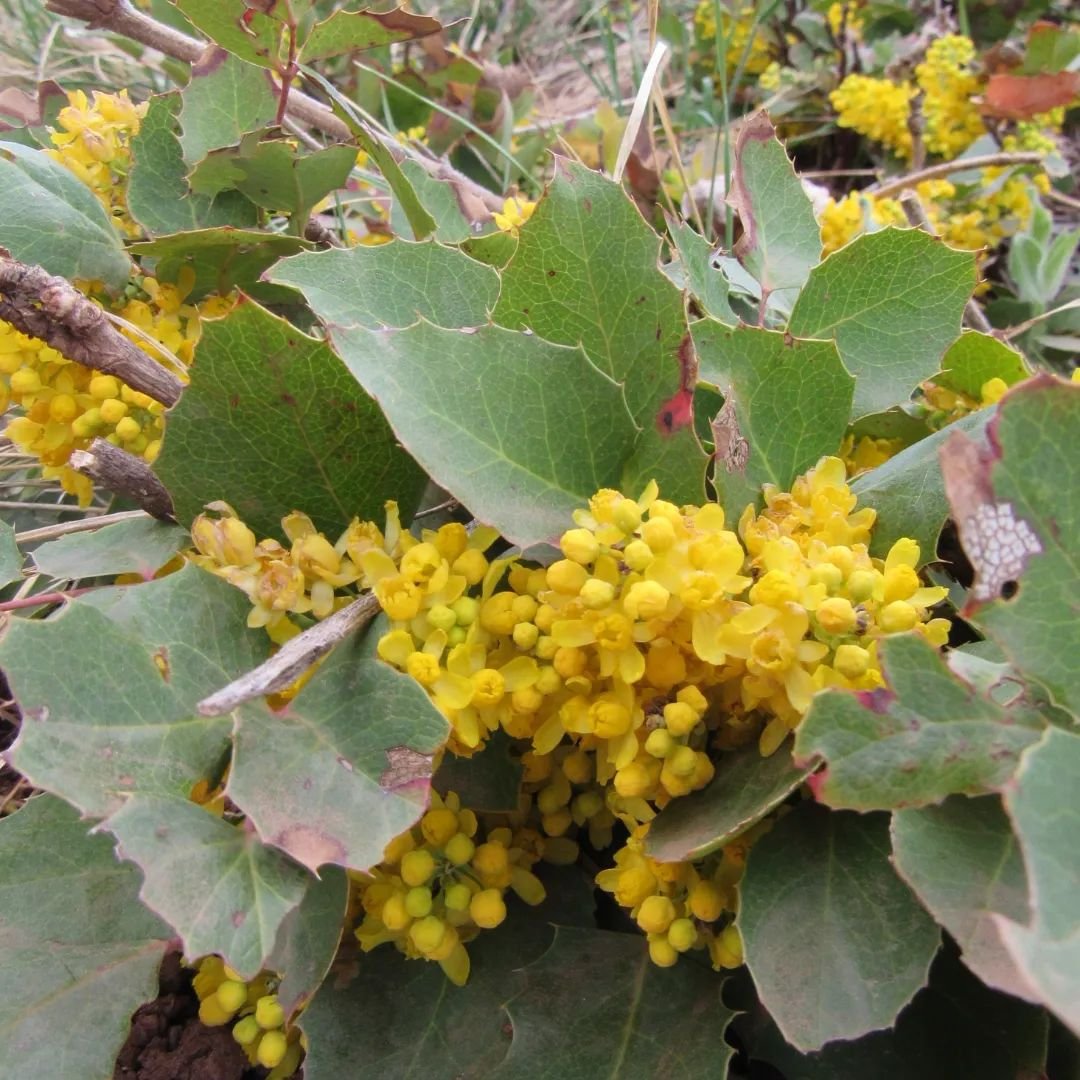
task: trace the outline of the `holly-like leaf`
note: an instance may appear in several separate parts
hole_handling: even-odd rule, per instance
[[[243,134],[266,127],[276,116],[278,101],[270,76],[266,71],[222,49],[210,49],[192,68],[190,81],[181,92],[183,101],[180,115],[181,133],[180,140],[184,159],[191,168],[199,163],[210,151],[238,144]],[[250,11],[242,0],[225,0]],[[218,0],[209,0],[218,7]]]
[[[1026,923],[1030,916],[1026,875],[1012,827],[996,795],[972,799],[954,795],[940,805],[894,813],[891,828],[895,867],[934,917],[947,929],[962,951],[964,963],[988,985],[1020,997],[1031,998],[1031,992],[1003,945],[995,915]]]
[[[812,769],[794,766],[788,747],[784,747],[768,757],[762,757],[756,744],[723,755],[718,763],[713,781],[702,791],[671,801],[652,822],[646,838],[646,848],[650,857],[665,863],[697,860],[729,843],[779,805],[805,781]]]
[[[356,643],[339,646],[298,696],[280,713],[261,706],[248,706],[238,712],[233,761],[226,792],[246,814],[261,836],[313,871],[328,863],[365,870],[378,863],[388,842],[411,826],[423,813],[429,792],[434,755],[445,742],[449,728],[421,685],[380,661],[359,659]]]
[[[524,1076],[548,1078],[636,1075],[697,1080],[705,1064],[709,1072],[722,1076],[735,1050],[724,1041],[724,1032],[734,1013],[721,1002],[722,979],[702,965],[684,964],[675,969],[661,969],[651,962],[645,941],[639,936],[579,928],[556,928],[555,940],[545,954],[522,971],[522,990],[506,1004],[514,1035],[507,1055],[496,1075],[504,1080]],[[565,1056],[552,1053],[554,1047],[563,1047]]]
[[[795,478],[839,447],[849,419],[854,381],[844,368],[832,341],[800,341],[778,332],[749,327],[729,328],[709,319],[693,324],[693,340],[699,355],[699,379],[716,387],[725,397],[724,406],[713,422],[716,456],[715,483],[730,519],[735,522],[747,504],[759,500],[763,483],[770,483],[787,492]]]
[[[762,1001],[790,1044],[809,1052],[837,1039],[850,1039],[891,1025],[898,1012],[926,982],[927,972],[939,942],[939,931],[889,865],[888,816],[834,812],[806,803],[783,818],[752,849],[741,888],[739,924],[745,944],[746,960]]]
[[[137,864],[145,877],[139,895],[143,902],[173,927],[182,939],[185,959],[191,961],[206,954],[219,953],[245,980],[256,976],[272,950],[283,918],[298,906],[313,878],[279,852],[263,845],[246,827],[227,822],[188,799],[135,793],[103,824],[118,837],[118,855]]]
[[[739,322],[729,303],[729,284],[723,273],[712,264],[713,249],[707,240],[687,222],[669,218],[668,223],[669,234],[678,255],[678,261],[665,267],[664,271],[679,287],[687,289],[700,306],[704,314],[728,326],[735,326]]]
[[[339,330],[365,328],[373,330],[409,327],[421,318],[447,329],[485,325],[499,295],[498,273],[453,249],[434,242],[413,243],[399,239],[387,244],[300,254],[281,262],[269,276],[273,282],[298,288],[333,336]]]
[[[40,150],[5,142],[0,149],[0,243],[17,260],[42,266],[48,272],[62,277],[101,280],[111,289],[120,289],[127,281],[132,268],[121,239],[101,202],[72,172]]]
[[[6,522],[0,520],[0,589],[21,579],[23,558],[15,539],[15,530]]]
[[[75,810],[51,796],[39,796],[0,822],[0,947],[5,958],[0,968],[0,1045],[4,1046],[0,1072],[6,1077],[77,1077],[93,1080],[112,1078],[117,1054],[129,1030],[131,1013],[156,993],[158,968],[170,936],[169,928],[137,901],[138,875],[134,868],[116,861],[108,837],[91,836]]]
[[[188,523],[210,501],[225,499],[260,537],[278,535],[282,516],[301,508],[334,539],[354,517],[382,520],[386,500],[395,499],[409,516],[422,493],[426,477],[400,448],[377,405],[365,394],[327,343],[302,335],[291,324],[249,301],[234,308],[225,318],[205,323],[189,387],[171,413],[157,473],[170,490],[179,519]]]
[[[517,251],[502,274],[502,289],[494,321],[513,329],[527,328],[548,341],[574,346],[580,344],[595,367],[623,387],[627,405],[640,431],[634,452],[625,463],[621,487],[635,494],[655,478],[664,497],[678,504],[702,501],[706,458],[693,430],[692,403],[697,367],[680,292],[658,267],[659,238],[642,218],[622,186],[579,165],[560,162],[557,174],[527,225],[521,229]]]
[[[39,545],[32,556],[38,570],[56,579],[73,580],[130,573],[137,573],[148,579],[171,559],[189,540],[188,532],[180,527],[147,517],[143,517],[114,523],[89,533],[76,533]]]
[[[275,70],[279,64],[284,26],[281,19],[241,0],[174,0],[175,4],[191,23],[225,51],[251,64]]]
[[[846,367],[856,378],[852,415],[860,417],[907,401],[917,384],[939,371],[945,350],[960,334],[962,313],[976,282],[974,254],[955,250],[921,230],[888,228],[859,236],[812,271],[794,306],[787,330],[796,337],[833,338]]]
[[[1045,721],[1022,701],[1007,708],[982,695],[951,672],[941,655],[922,636],[912,634],[885,638],[878,647],[885,686],[872,691],[831,690],[817,696],[796,734],[795,760],[823,759],[827,768],[811,779],[817,798],[830,806],[862,810],[911,808],[936,803],[949,794],[982,794],[999,789],[1014,773],[1021,751],[1037,740]]]
[[[941,451],[946,487],[962,543],[976,576],[963,614],[1000,645],[1019,672],[1044,684],[1055,703],[1080,716],[1080,579],[1080,538],[1074,525],[1080,518],[1080,460],[1075,451],[1075,433],[1080,430],[1080,387],[1043,374],[1013,389],[1002,401],[989,429],[989,447],[981,448],[959,433],[950,437]]]
[[[358,11],[336,11],[323,21],[316,23],[302,45],[301,56],[304,63],[348,53],[367,50],[418,39],[440,32],[444,27],[437,19],[413,13],[400,7],[386,12]]]
[[[263,272],[281,257],[291,255],[310,246],[299,237],[265,231],[237,229],[226,226],[164,235],[149,241],[132,244],[130,250],[141,258],[154,259],[155,275],[161,281],[175,282],[186,267],[194,274],[189,300],[195,300],[213,291],[224,296],[237,287],[265,303],[284,298],[295,299],[295,294],[260,282]]]
[[[517,810],[523,769],[520,759],[510,754],[514,742],[500,729],[493,733],[484,746],[483,753],[461,758],[447,751],[433,779],[433,785],[442,795],[452,791],[460,797],[462,805],[479,812],[511,812]]]
[[[60,614],[47,620],[12,619],[0,640],[0,662],[24,717],[19,736],[9,753],[12,764],[34,784],[63,796],[89,816],[102,817],[119,808],[125,796],[134,792],[186,796],[197,781],[216,774],[228,747],[230,720],[195,716],[195,703],[260,662],[266,655],[265,636],[245,628],[250,603],[239,590],[191,565],[160,580],[136,586],[102,589],[72,602]]]
[[[274,949],[265,966],[283,976],[276,992],[280,1004],[288,1016],[294,1015],[312,996],[325,979],[336,954],[344,927],[349,896],[349,885],[346,873],[338,867],[328,866],[322,868],[319,879],[310,884],[300,904],[287,915],[281,924]]]
[[[400,331],[329,330],[336,349],[363,387],[379,402],[399,439],[433,480],[468,506],[472,513],[521,546],[553,540],[568,526],[571,513],[600,488],[618,486],[624,463],[633,452],[637,432],[620,387],[592,365],[580,348],[570,348],[491,325],[468,331],[445,330],[424,322]]]
[[[729,203],[737,210],[744,232],[735,245],[735,255],[761,285],[763,294],[770,297],[784,310],[790,310],[796,294],[821,258],[820,232],[810,199],[797,176],[784,148],[776,137],[773,125],[763,110],[746,118],[739,126],[734,148],[735,159]],[[823,335],[791,330],[800,336],[814,337]]]
[[[475,227],[491,221],[491,213],[482,202],[453,180],[442,180],[429,173],[418,162],[407,159],[401,163],[401,170],[416,193],[418,200],[435,221],[434,239],[445,244],[462,244],[475,236]],[[407,217],[399,200],[395,199],[391,212],[391,224],[396,235],[406,235]],[[398,225],[394,222],[400,217],[406,219]]]
[[[946,352],[942,360],[942,371],[934,376],[935,383],[965,394],[979,401],[984,383],[998,377],[1010,386],[1028,377],[1029,372],[1023,356],[1017,351],[993,336],[965,329]]]
[[[858,497],[860,505],[874,508],[878,514],[870,543],[870,554],[884,558],[895,541],[903,537],[913,538],[920,546],[920,565],[935,561],[938,539],[950,512],[941,466],[941,449],[952,432],[962,429],[981,441],[991,414],[989,410],[981,410],[965,417],[945,429],[923,438],[902,450],[887,461],[854,479],[850,488]]]
[[[947,1080],[971,1077],[980,1080],[1025,1080],[1046,1075],[1048,1023],[1045,1011],[986,988],[956,957],[954,948],[944,947],[931,967],[930,982],[900,1014],[893,1030],[875,1032],[854,1041],[833,1043],[817,1053],[801,1054],[786,1044],[773,1024],[763,1014],[750,1038],[749,1054],[753,1060],[768,1062],[787,1080]]]
[[[328,194],[345,186],[356,158],[356,147],[344,144],[334,145],[318,151],[301,154],[291,143],[281,140],[260,142],[252,136],[250,147],[246,138],[238,148],[229,147],[214,151],[193,171],[190,182],[194,191],[216,196],[222,188],[233,187],[253,203],[270,211],[285,212],[302,225],[306,224],[313,207]],[[204,178],[212,171],[223,179],[208,184]]]
[[[1080,846],[1075,843],[1080,825],[1080,799],[1075,779],[1080,771],[1080,737],[1059,728],[1049,728],[1040,742],[1025,753],[1014,781],[1005,791],[1005,804],[1016,831],[1027,872],[1033,917],[1029,926],[1003,918],[999,922],[1001,934],[1018,967],[1044,1003],[1080,1036]]]
[[[132,217],[152,235],[223,226],[245,228],[256,225],[257,213],[251,202],[237,192],[224,192],[216,199],[192,193],[185,178],[187,171],[179,138],[177,118],[181,104],[180,93],[172,92],[151,97],[138,133],[132,140],[132,164],[128,180],[127,203]]]

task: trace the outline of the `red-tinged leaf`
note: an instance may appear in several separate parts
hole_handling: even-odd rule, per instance
[[[1080,72],[1059,72],[1030,75],[1017,75],[1010,73],[993,74],[988,81],[983,109],[985,115],[1001,118],[1023,120],[1058,107],[1069,105],[1080,93]]]

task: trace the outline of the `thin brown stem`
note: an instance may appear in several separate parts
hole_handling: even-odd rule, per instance
[[[10,600],[0,603],[0,612],[23,609],[59,603],[94,590],[92,586],[63,591],[45,592]]]
[[[18,544],[23,544],[48,540],[73,533],[96,530],[114,523],[146,517],[145,510],[121,511],[120,512],[56,524],[17,533],[14,538]]]
[[[925,181],[972,169],[1041,163],[1044,156],[1041,152],[1005,152],[974,156],[934,165],[865,189],[862,193],[879,198],[890,196]]]

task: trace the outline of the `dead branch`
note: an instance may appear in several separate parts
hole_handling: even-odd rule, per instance
[[[130,498],[145,512],[160,520],[175,521],[175,513],[168,492],[145,461],[101,438],[95,438],[87,450],[74,450],[69,459],[70,466],[110,491]]]
[[[261,665],[199,702],[196,710],[203,716],[223,715],[247,701],[280,691],[292,685],[316,662],[352,633],[366,625],[381,608],[374,594],[366,593],[351,603],[287,642],[280,650]]]
[[[114,328],[103,311],[65,280],[49,274],[42,267],[28,265],[12,258],[5,249],[0,248],[0,317],[24,333],[43,340],[66,357],[95,370],[114,375],[131,387],[168,406],[176,403],[184,387],[179,378],[164,368]]]

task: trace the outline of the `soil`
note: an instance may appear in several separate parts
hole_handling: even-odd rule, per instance
[[[208,1028],[198,1020],[198,1001],[191,984],[191,972],[181,966],[179,953],[167,955],[163,963],[159,979],[159,997],[135,1011],[129,1035],[117,1058],[114,1080],[259,1080],[267,1075],[266,1069],[251,1067],[244,1053],[232,1038],[229,1027]]]

